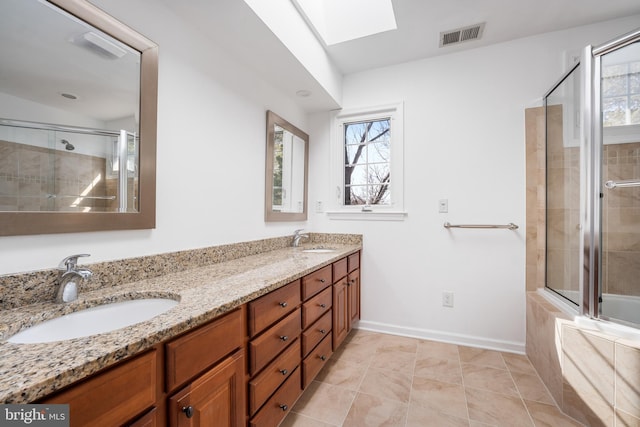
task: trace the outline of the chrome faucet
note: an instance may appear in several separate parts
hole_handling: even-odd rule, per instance
[[[78,293],[78,281],[90,278],[93,274],[89,269],[77,267],[78,258],[91,256],[88,254],[79,254],[69,256],[62,260],[58,266],[59,276],[57,281],[59,286],[56,298],[56,302],[61,303],[71,302],[77,299]]]
[[[309,235],[307,234],[302,234],[300,233],[304,230],[303,229],[299,229],[294,231],[294,234],[292,243],[292,247],[298,247],[301,239],[303,238],[305,239],[309,239]]]

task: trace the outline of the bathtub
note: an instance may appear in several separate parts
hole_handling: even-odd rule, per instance
[[[603,317],[614,319],[619,319],[629,322],[636,323],[636,327],[628,326],[604,320],[594,319],[584,316],[578,314],[577,308],[553,292],[546,289],[538,290],[549,300],[564,312],[574,317],[576,324],[587,329],[591,329],[629,339],[640,341],[640,297],[634,296],[627,296],[615,294],[602,294],[603,301],[601,305]],[[573,301],[579,301],[579,291],[562,291],[562,294]]]

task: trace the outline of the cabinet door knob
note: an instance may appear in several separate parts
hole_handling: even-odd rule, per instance
[[[326,308],[326,304],[322,303],[324,304],[320,304],[321,309],[322,308]]]
[[[325,279],[320,279],[318,280],[322,283],[325,283]]]
[[[285,404],[281,404],[280,406],[279,404],[279,408],[283,410],[281,411],[286,411],[288,408],[289,407]]]
[[[280,336],[280,338],[282,341],[286,341],[288,340],[288,336],[284,335],[282,336]]]
[[[186,417],[188,418],[192,418],[194,414],[194,410],[192,406],[182,407],[182,412],[185,413]]]
[[[325,334],[326,332],[326,330],[325,329],[321,329],[319,332],[322,334]]]
[[[286,369],[282,369],[278,371],[281,373],[283,374],[281,375],[286,375],[288,374],[288,370]]]
[[[324,361],[326,360],[326,356],[325,355],[321,355],[320,358],[323,362]]]
[[[284,302],[280,302],[279,305],[284,308],[288,306],[286,305],[288,305],[286,301]]]

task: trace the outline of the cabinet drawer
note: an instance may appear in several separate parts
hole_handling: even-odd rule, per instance
[[[121,425],[155,404],[156,394],[156,364],[157,356],[154,350],[111,369],[41,402],[53,404],[70,404],[70,426],[108,426]]]
[[[307,355],[322,339],[328,335],[332,328],[332,312],[328,311],[314,324],[302,333],[302,351],[303,357]]]
[[[250,374],[253,375],[259,371],[269,363],[274,357],[285,349],[294,339],[298,337],[301,331],[301,311],[299,307],[293,312],[266,331],[261,335],[249,342],[250,358]]]
[[[347,258],[344,258],[340,260],[333,263],[332,267],[333,273],[333,282],[334,282],[346,276],[348,271],[347,268]]]
[[[332,278],[332,266],[329,265],[307,275],[302,278],[302,294],[303,300],[306,300],[324,289],[331,284]]]
[[[348,272],[352,272],[360,267],[360,252],[355,253],[348,256]]]
[[[303,324],[301,328],[305,329],[312,324],[325,313],[331,309],[332,303],[332,287],[327,288],[303,304],[302,309],[302,320]]]
[[[301,347],[300,340],[297,340],[254,379],[249,382],[249,396],[250,414],[253,415],[271,395],[293,372],[300,364],[301,360]]]
[[[170,391],[177,387],[214,364],[237,348],[242,347],[244,334],[243,330],[242,311],[239,309],[166,344],[166,374],[167,390]]]
[[[306,388],[312,381],[332,354],[332,343],[331,332],[321,342],[303,361],[303,388]]]
[[[296,369],[275,394],[269,399],[265,405],[250,422],[250,427],[271,427],[279,425],[284,418],[290,411],[296,401],[302,392],[301,387],[301,378],[300,369]]]
[[[300,292],[300,279],[299,279],[283,287],[273,291],[248,304],[248,316],[249,336],[253,337],[278,320],[295,309],[301,301]]]

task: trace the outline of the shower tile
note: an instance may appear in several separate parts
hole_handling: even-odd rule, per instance
[[[616,408],[621,410],[637,418],[640,418],[640,348],[636,348],[618,343],[616,343],[615,347],[616,361],[615,359],[616,375]]]
[[[635,417],[622,411],[616,410],[615,417],[616,426],[627,427],[640,427],[640,418]]]
[[[564,413],[582,423],[591,427],[601,427],[599,426],[614,427],[613,407],[607,404],[604,400],[596,398],[592,395],[588,395],[584,390],[578,389],[567,383],[563,383],[563,404],[562,409]]]
[[[604,425],[612,425],[613,419],[614,389],[614,343],[602,336],[567,325],[562,329],[563,359],[563,375],[564,379],[562,404],[565,412],[582,422],[587,421],[595,426],[600,422]]]

